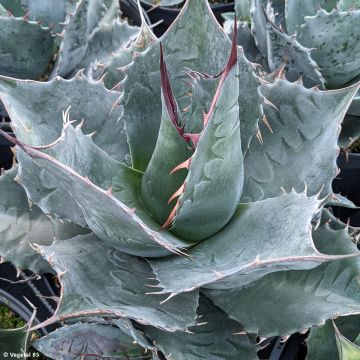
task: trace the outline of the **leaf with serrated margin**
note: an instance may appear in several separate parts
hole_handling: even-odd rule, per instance
[[[162,295],[147,294],[151,288],[147,287],[154,275],[149,265],[142,259],[125,254],[106,244],[93,235],[84,235],[62,242],[57,241],[50,246],[41,248],[41,252],[49,262],[53,264],[54,269],[61,274],[60,279],[62,287],[60,301],[54,316],[42,324],[36,326],[40,327],[53,322],[83,316],[102,315],[128,317],[142,324],[155,326],[168,331],[183,330],[190,326],[195,324],[196,310],[198,303],[198,291],[180,295],[165,302],[166,296]],[[89,266],[94,263],[97,266]]]
[[[87,359],[90,353],[92,357],[99,358],[128,358],[129,354],[141,356],[142,351],[140,346],[133,343],[133,339],[117,328],[110,325],[102,325],[94,323],[80,323],[72,325],[66,326],[56,330],[36,341],[32,345],[39,351],[46,356],[55,359],[77,360],[83,356]]]
[[[0,1],[2,5],[2,6],[14,16],[19,17],[21,17],[25,15],[25,12],[21,0],[2,0]]]
[[[230,48],[230,41],[214,17],[206,0],[190,0],[185,4],[179,16],[161,39],[166,62],[173,86],[174,96],[179,100],[179,107],[182,111],[189,101],[182,96],[188,92],[188,87],[183,81],[187,76],[184,72],[184,66],[197,71],[217,74],[223,69],[227,59],[225,55]],[[133,166],[137,169],[144,171],[154,150],[159,129],[161,116],[161,99],[159,65],[159,40],[146,51],[135,58],[132,64],[125,71],[126,77],[122,85],[123,91],[122,99],[124,110],[123,118],[125,122],[133,161]]]
[[[360,296],[358,279],[360,272],[359,250],[350,240],[347,229],[339,230],[332,230],[327,223],[313,232],[315,243],[319,250],[325,253],[339,256],[339,260],[323,264],[311,270],[286,271],[270,274],[257,281],[246,288],[229,290],[225,297],[223,291],[213,290],[206,290],[205,294],[217,305],[228,313],[230,317],[241,323],[246,331],[266,337],[280,335],[286,335],[309,328],[328,319],[343,315],[360,314]],[[342,254],[354,254],[345,256],[341,261]],[[296,303],[296,312],[292,309]]]
[[[83,130],[86,134],[95,132],[93,139],[96,144],[114,158],[125,163],[130,163],[130,155],[123,123],[119,118],[122,110],[117,106],[113,107],[119,95],[117,92],[109,92],[101,81],[95,82],[89,80],[80,73],[70,81],[59,78],[46,82],[23,81],[4,77],[0,77],[0,95],[8,110],[14,131],[18,139],[29,145],[46,145],[53,142],[60,136],[64,124],[62,113],[70,107],[71,118],[80,121],[84,118]],[[95,107],[93,102],[97,99],[101,99]]]
[[[251,143],[250,148],[244,159],[245,179],[242,201],[252,201],[277,196],[282,193],[282,188],[288,191],[293,188],[299,191],[307,185],[309,195],[313,195],[320,191],[326,195],[332,193],[331,186],[332,179],[336,176],[337,140],[341,122],[359,86],[358,84],[344,89],[331,91],[319,91],[315,89],[306,89],[300,84],[288,82],[284,80],[278,80],[273,84],[268,84],[261,86],[260,91],[265,98],[264,110],[268,125],[271,130],[263,123],[260,127],[263,144],[254,138]]]
[[[8,17],[0,16],[0,74],[19,78],[38,79],[47,73],[53,55],[55,50],[54,40],[49,29],[42,26],[35,22],[30,22],[21,18]]]
[[[251,20],[251,31],[254,37],[257,46],[264,57],[267,58],[267,46],[266,23],[266,15],[264,11],[262,1],[260,0],[251,0],[251,6],[250,10]]]
[[[319,9],[323,9],[329,12],[333,10],[338,0],[291,0],[285,2],[285,7],[286,25],[289,36],[298,31],[302,24],[304,24],[304,16],[312,16],[316,15]]]
[[[317,360],[330,359],[339,360],[334,327],[332,321],[328,320],[322,327],[313,327],[306,341],[308,351],[307,356],[309,360]],[[352,342],[355,341],[360,332],[360,318],[358,314],[354,316],[350,316],[340,317],[335,320],[336,327],[339,329],[340,333]]]
[[[221,76],[219,83],[208,110],[203,116],[203,128],[194,144],[195,150],[190,159],[187,176],[181,188],[171,199],[178,197],[174,208],[170,214],[166,224],[171,223],[171,231],[182,238],[193,241],[202,240],[212,235],[228,223],[236,210],[240,198],[243,185],[243,157],[241,149],[239,112],[238,101],[238,75],[236,38],[234,38],[229,60]]]
[[[311,80],[315,86],[315,84],[324,85],[325,81],[321,74],[317,65],[310,55],[310,49],[304,48],[301,44],[278,28],[269,20],[267,20],[266,28],[267,30],[267,36],[268,62],[271,71],[274,71],[286,63],[286,72],[289,80],[297,80],[300,76]]]
[[[71,15],[64,29],[63,38],[58,56],[51,75],[53,77],[57,76],[68,77],[72,75],[77,71],[83,68],[87,70],[90,63],[98,58],[99,61],[103,60],[112,52],[125,45],[128,41],[130,36],[134,35],[138,31],[136,27],[130,27],[127,23],[123,23],[118,20],[119,8],[118,1],[114,0],[100,1],[102,0],[81,0],[77,4],[74,14]]]
[[[104,63],[95,62],[90,69],[89,76],[94,79],[98,79],[104,76],[104,85],[109,89],[120,89],[120,82],[124,79],[125,75],[123,69],[132,62],[135,57],[140,53],[148,49],[150,45],[156,41],[157,39],[147,24],[142,12],[140,12],[142,23],[137,38],[129,45],[120,49],[118,52],[112,52]]]
[[[160,226],[148,213],[143,207],[138,194],[138,189],[142,173],[132,169],[113,159],[95,145],[89,137],[82,134],[80,128],[74,129],[68,122],[64,129],[62,140],[43,152],[14,140],[18,144],[17,153],[20,166],[19,176],[21,183],[29,194],[29,198],[41,208],[45,213],[52,213],[61,218],[69,219],[73,222],[80,224],[84,222],[102,239],[122,251],[140,256],[162,256],[167,255],[171,252],[179,254],[181,248],[186,248],[190,245],[166,231],[159,232]]]
[[[17,168],[13,168],[0,177],[0,255],[20,269],[28,269],[35,273],[50,272],[51,269],[45,260],[31,248],[31,244],[50,245],[55,239],[64,239],[73,237],[79,234],[83,234],[88,232],[84,229],[71,223],[61,222],[55,219],[50,219],[36,206],[30,207],[25,191],[14,179],[17,174]]]
[[[141,180],[140,191],[140,195],[142,202],[146,208],[158,222],[160,224],[164,224],[174,206],[169,200],[173,194],[178,190],[183,183],[186,177],[186,172],[182,170],[172,173],[173,169],[190,158],[193,153],[184,137],[184,130],[181,125],[182,121],[176,102],[171,89],[165,64],[161,54],[161,65],[160,69],[161,73],[162,90],[162,115],[158,138],[151,159]]]
[[[241,325],[228,317],[226,313],[213,304],[205,297],[201,295],[197,312],[199,317],[199,321],[198,325],[189,328],[190,333],[177,331],[172,333],[162,331],[158,329],[150,327],[145,327],[144,331],[145,335],[149,336],[163,353],[167,359],[186,360],[197,360],[201,359],[216,360],[236,360],[240,359],[253,360],[258,359],[255,346],[252,345],[246,334],[241,334],[243,329]]]
[[[310,269],[335,258],[321,254],[314,248],[310,234],[310,224],[313,217],[318,211],[319,201],[314,197],[308,198],[304,193],[300,194],[292,192],[278,197],[248,204],[240,204],[231,221],[221,231],[192,248],[188,251],[189,257],[182,257],[167,259],[150,259],[150,263],[164,292],[180,293],[184,291],[189,291],[200,286],[208,288],[229,289],[249,284],[271,272],[292,269]],[[298,219],[295,224],[290,219]]]
[[[308,48],[314,48],[311,55],[321,69],[321,72],[326,81],[327,88],[338,88],[351,81],[360,75],[360,28],[358,25],[360,22],[360,10],[345,12],[335,10],[329,13],[320,9],[315,16],[304,18],[304,24],[299,28],[297,39],[302,45]]]

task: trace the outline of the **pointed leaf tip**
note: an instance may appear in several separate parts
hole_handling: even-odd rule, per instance
[[[177,108],[175,100],[169,79],[167,70],[163,54],[162,46],[160,43],[160,72],[161,88],[163,93],[164,99],[169,116],[176,129],[182,138],[184,131],[183,127],[179,127],[178,122],[178,117]]]

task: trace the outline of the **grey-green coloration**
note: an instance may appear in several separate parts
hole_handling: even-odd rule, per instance
[[[86,230],[74,224],[60,221],[56,219],[52,219],[48,217],[36,206],[32,206],[28,201],[25,191],[15,180],[17,173],[17,168],[15,167],[0,177],[0,185],[8,190],[0,192],[0,255],[20,269],[28,269],[36,273],[48,272],[52,271],[47,262],[30,247],[35,244],[42,245],[50,245],[56,239],[67,239],[86,232]]]
[[[22,79],[26,78],[35,79],[39,79],[47,73],[53,55],[55,51],[55,47],[54,40],[50,31],[48,28],[44,28],[36,22],[30,22],[21,18],[16,18],[9,16],[0,16],[0,74]],[[9,39],[16,39],[16,41],[9,41]]]
[[[230,317],[241,323],[246,331],[268,337],[276,334],[285,335],[293,333],[295,329],[304,330],[328,319],[343,315],[358,314],[360,310],[360,299],[358,277],[360,269],[359,252],[354,244],[350,241],[348,233],[345,229],[341,230],[332,230],[328,225],[324,225],[313,233],[315,243],[319,250],[328,254],[354,254],[358,256],[323,264],[311,270],[278,272],[266,276],[246,288],[230,290],[226,297],[218,290],[208,290],[204,293],[217,305],[226,311]],[[271,304],[273,311],[266,311],[269,303],[269,299],[276,298],[276,302]],[[290,305],[295,303],[298,311],[294,312]],[[237,307],[232,306],[236,298]],[[282,316],[277,316],[281,310]]]
[[[182,81],[188,77],[184,72],[184,67],[201,72],[205,72],[211,75],[220,73],[223,69],[227,60],[223,53],[230,50],[230,41],[213,16],[206,1],[196,0],[186,3],[176,21],[161,39],[166,62],[175,97],[178,101],[180,110],[186,111],[189,104],[185,95],[189,92],[188,85]],[[159,66],[159,42],[156,42],[149,50],[139,55],[125,70],[126,77],[122,85],[123,91],[122,101],[124,108],[124,113],[123,117],[127,126],[129,143],[134,167],[140,170],[145,170],[155,146],[161,118],[161,106]],[[251,75],[248,67],[243,75],[251,82],[241,83],[242,87],[253,88],[257,87],[257,79]],[[244,101],[244,105],[257,103],[256,94],[252,93],[247,95],[248,100]],[[250,113],[258,122],[258,114]],[[141,107],[136,99],[142,99]],[[239,102],[240,110],[243,103]],[[241,59],[242,63],[247,60]]]
[[[335,10],[330,13],[321,10],[313,17],[306,17],[304,20],[304,25],[300,27],[297,38],[302,45],[309,48],[315,48],[311,53],[312,58],[317,62],[326,81],[327,88],[335,88],[343,86],[360,75],[360,30],[358,25],[360,21],[360,10],[349,12],[343,12]]]
[[[164,292],[182,293],[201,286],[222,289],[229,289],[239,286],[244,286],[274,271],[294,269],[307,269],[315,267],[332,258],[318,253],[312,243],[309,232],[310,221],[318,210],[319,202],[315,197],[309,198],[303,193],[299,194],[294,192],[278,197],[248,204],[241,204],[229,224],[221,231],[197,245],[188,251],[189,257],[167,258],[149,261]],[[282,221],[286,213],[299,219],[295,226],[289,227],[287,223]],[[254,225],[261,220],[261,228]],[[226,242],[221,241],[226,238]]]
[[[264,84],[259,90],[270,103],[264,105],[265,115],[271,128],[272,132],[262,123],[261,129],[263,145],[253,138],[249,151],[245,157],[245,182],[242,201],[252,201],[280,195],[283,190],[288,191],[294,188],[299,191],[307,187],[310,196],[320,191],[325,195],[331,193],[331,181],[336,176],[337,138],[339,131],[339,126],[358,88],[358,85],[344,89],[328,92],[323,92],[316,89],[306,89],[302,85],[281,80],[277,80],[274,84]],[[298,172],[300,166],[302,171]]]
[[[0,254],[21,268],[56,272],[61,288],[56,314],[31,330],[55,323],[66,327],[37,342],[44,352],[55,358],[75,358],[74,352],[94,351],[111,358],[125,357],[112,334],[137,351],[131,339],[144,349],[141,356],[147,359],[225,360],[254,359],[263,336],[288,335],[311,328],[310,350],[330,359],[336,347],[324,345],[336,339],[334,334],[315,327],[340,316],[336,323],[341,334],[358,345],[358,330],[355,325],[349,334],[344,323],[360,313],[358,230],[341,222],[331,212],[334,206],[356,208],[350,200],[333,193],[330,184],[337,174],[336,159],[340,126],[348,110],[341,141],[352,136],[347,124],[359,116],[357,102],[360,74],[350,73],[356,65],[357,43],[349,32],[333,33],[347,28],[345,23],[328,24],[328,47],[338,49],[348,37],[355,50],[340,49],[341,57],[356,62],[333,70],[340,79],[344,70],[350,88],[320,91],[309,83],[322,82],[311,48],[286,33],[285,1],[252,1],[253,37],[248,23],[227,25],[233,29],[233,45],[212,14],[207,0],[187,0],[179,17],[161,39],[156,39],[144,20],[138,33],[118,19],[119,9],[117,0],[66,1],[65,21],[48,30],[55,44],[61,47],[52,76],[59,70],[72,79],[55,78],[43,83],[0,76],[0,93],[12,122],[16,140],[0,129],[0,136],[14,143],[19,166],[0,177]],[[347,12],[335,10],[325,16],[327,20],[355,19],[359,10],[349,8]],[[305,31],[308,23],[322,19],[322,11],[305,18],[298,30]],[[41,13],[61,17],[62,12],[51,14],[36,1],[31,4]],[[0,0],[2,17],[7,18],[8,1]],[[11,4],[16,11],[23,11],[21,3],[28,0],[17,0]],[[36,255],[23,247],[35,242]],[[64,33],[55,37],[54,30],[64,26]],[[291,83],[302,72],[304,79]],[[23,333],[14,333],[21,344]],[[265,49],[256,48],[264,39]],[[48,80],[49,68],[41,79]],[[245,48],[236,47],[236,38]],[[56,5],[63,10],[64,0]],[[12,181],[16,174],[20,185]],[[341,6],[352,6],[343,0]],[[28,200],[34,205],[29,211]]]
[[[145,285],[153,283],[149,278],[154,276],[149,265],[142,259],[125,254],[106,244],[92,235],[84,235],[65,241],[55,241],[52,246],[40,248],[44,255],[51,262],[58,273],[65,272],[61,277],[62,289],[63,294],[53,319],[51,318],[47,322],[70,318],[93,315],[100,315],[128,317],[146,325],[151,325],[168,331],[183,330],[190,326],[195,324],[196,310],[198,303],[198,291],[182,294],[171,300],[162,303],[167,297],[163,295],[152,295],[146,294],[152,290]],[[89,266],[89,259],[98,265],[95,267]]]
[[[337,0],[291,0],[286,2],[285,10],[286,18],[286,25],[288,33],[291,35],[299,31],[302,24],[304,24],[304,20],[305,16],[313,16],[317,14],[318,10],[323,9],[327,11],[327,12],[331,12],[335,7]]]
[[[340,333],[335,324],[334,325],[336,339],[336,343],[338,348],[339,355],[339,359],[342,360],[355,360],[359,359],[360,355],[360,338],[359,333],[357,338],[355,340],[355,344],[350,341]]]
[[[309,360],[313,360],[330,359],[339,360],[339,356],[334,326],[332,320],[328,320],[323,326],[312,328],[307,339],[308,356]],[[357,341],[360,330],[359,327],[359,315],[354,315],[352,316],[346,316],[335,319],[334,321],[339,332],[351,342]]]
[[[174,359],[181,360],[198,360],[202,358],[217,360],[221,360],[225,359],[234,360],[240,359],[253,360],[258,359],[255,349],[246,334],[242,334],[243,329],[241,325],[235,321],[230,319],[223,311],[214,305],[205,297],[201,296],[198,309],[199,321],[198,325],[189,328],[190,333],[181,332],[167,333],[161,331],[155,328],[147,327],[144,330],[145,334],[151,338],[159,347],[164,354],[171,354]],[[189,344],[184,349],[183,344]]]
[[[34,342],[33,346],[39,351],[50,358],[61,360],[76,360],[83,356],[88,357],[87,354],[92,354],[91,357],[95,356],[108,358],[128,358],[128,356],[141,356],[141,347],[133,343],[133,338],[127,335],[118,328],[107,325],[102,325],[94,323],[80,323],[67,326],[54,331],[48,335]]]
[[[83,119],[82,131],[86,134],[94,133],[93,138],[94,142],[111,156],[120,161],[130,164],[130,158],[123,121],[119,120],[122,111],[118,106],[113,107],[120,93],[114,92],[109,92],[101,81],[89,81],[81,72],[70,80],[56,78],[47,82],[22,81],[4,77],[0,77],[0,95],[7,108],[12,121],[12,126],[18,139],[29,145],[37,146],[50,144],[60,137],[64,124],[64,112],[68,111],[72,119],[76,119],[78,125]],[[101,99],[96,106],[92,106],[97,99]]]
[[[141,173],[117,162],[100,149],[87,137],[82,134],[80,129],[75,130],[68,122],[64,131],[63,141],[61,141],[45,153],[28,146],[23,146],[19,149],[20,167],[19,176],[24,179],[22,183],[32,200],[44,211],[53,213],[62,218],[68,219],[81,225],[85,222],[100,238],[111,243],[117,248],[128,253],[143,256],[163,256],[189,246],[185,241],[177,238],[167,231],[158,232],[160,227],[144,209],[138,195],[138,189]],[[83,152],[93,154],[86,162],[82,157]]]

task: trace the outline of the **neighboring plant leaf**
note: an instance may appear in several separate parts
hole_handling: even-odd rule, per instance
[[[293,38],[289,36],[274,25],[271,21],[267,20],[266,30],[267,28],[267,42],[268,62],[270,70],[274,71],[282,66],[286,63],[286,71],[288,79],[294,81],[300,77],[304,77],[311,80],[314,84],[324,85],[325,81],[320,72],[316,63],[311,59],[310,50],[304,47]]]
[[[313,89],[306,89],[302,85],[281,80],[277,80],[274,84],[263,85],[259,90],[268,101],[264,106],[265,115],[272,132],[262,123],[260,127],[262,144],[254,138],[245,157],[245,183],[241,201],[252,201],[277,196],[283,192],[282,188],[288,191],[293,188],[300,192],[307,185],[309,196],[321,191],[325,195],[332,193],[331,183],[336,174],[337,141],[339,126],[358,88],[358,84],[341,90],[324,92]],[[301,168],[301,172],[297,171]]]
[[[117,21],[118,11],[118,1],[114,0],[108,0],[104,1],[98,0],[82,0],[78,2],[75,10],[64,29],[63,38],[58,56],[51,77],[59,76],[64,77],[73,75],[78,70],[87,66],[99,56],[101,61],[103,57],[122,46],[129,40],[128,37],[134,34],[137,30]],[[104,54],[103,48],[106,48],[106,54]],[[104,44],[100,45],[101,41]]]
[[[11,14],[16,17],[21,17],[25,15],[24,6],[23,8],[22,1],[20,0],[1,0],[0,2],[3,7],[7,10],[10,11]]]
[[[184,0],[142,0],[142,2],[143,2],[150,5],[159,6],[171,6],[178,5],[184,2]]]
[[[93,235],[84,235],[62,242],[57,241],[49,247],[42,247],[41,251],[45,258],[52,263],[55,270],[61,275],[62,294],[56,314],[44,323],[36,326],[39,327],[51,322],[82,316],[101,315],[127,317],[131,318],[142,324],[155,326],[168,331],[181,330],[195,324],[196,310],[198,303],[198,291],[185,294],[181,294],[165,303],[161,303],[167,296],[148,294],[150,289],[145,285],[155,282],[148,279],[154,276],[149,265],[142,259],[125,254],[106,244]],[[89,262],[96,264],[96,266],[89,266]]]
[[[261,0],[251,0],[251,7],[250,11],[251,17],[251,30],[255,40],[257,46],[264,57],[267,58],[267,45],[266,22],[266,15],[264,10],[263,5]]]
[[[312,243],[309,230],[311,220],[318,211],[319,201],[314,197],[308,198],[304,193],[300,194],[293,192],[274,198],[248,204],[240,204],[236,213],[226,227],[213,236],[200,243],[187,252],[190,257],[169,258],[149,260],[151,265],[164,292],[182,293],[201,286],[209,288],[228,289],[235,288],[249,284],[271,272],[292,269],[307,269],[315,267],[322,263],[336,258],[323,255],[316,251]],[[298,221],[290,227],[288,223],[282,220],[295,217]],[[262,226],[256,226],[259,222]]]
[[[308,353],[307,355],[309,360],[315,360],[330,359],[339,360],[334,327],[332,321],[328,320],[322,327],[313,327],[306,341],[307,345]],[[359,315],[355,315],[353,316],[348,316],[340,317],[335,320],[336,327],[339,329],[340,333],[353,343],[360,332],[359,320]]]
[[[27,324],[22,327],[14,329],[0,329],[0,352],[2,359],[11,358],[13,353],[17,356],[26,358],[26,355],[30,345],[31,336],[32,332],[28,331],[31,327],[35,318],[36,314],[36,310],[34,310],[32,315],[30,319]]]
[[[249,20],[250,16],[250,0],[235,0],[235,11],[237,18],[239,21],[244,20]]]
[[[297,40],[304,46],[308,48],[316,48],[312,51],[311,55],[320,68],[323,76],[326,80],[326,84],[328,88],[338,88],[351,81],[360,75],[360,27],[358,25],[360,21],[360,10],[347,12],[343,12],[335,10],[330,13],[321,10],[314,16],[305,18],[304,23],[299,30]]]
[[[44,152],[24,145],[17,141],[20,167],[19,174],[22,184],[30,195],[30,199],[47,213],[53,213],[60,217],[81,224],[84,218],[90,228],[101,238],[122,251],[139,256],[161,256],[168,255],[170,251],[180,254],[182,252],[176,248],[185,248],[190,245],[179,239],[167,231],[159,232],[160,227],[143,207],[138,195],[138,188],[142,174],[118,162],[110,157],[93,143],[89,137],[83,135],[80,129],[75,130],[70,124],[66,123],[62,140]]]
[[[94,323],[79,323],[72,325],[66,326],[56,330],[34,342],[33,345],[36,349],[46,356],[55,359],[77,360],[83,356],[88,359],[87,353],[93,357],[116,358],[128,358],[128,356],[142,356],[141,346],[133,344],[133,338],[128,336],[118,328],[107,325],[102,325]]]
[[[182,332],[178,331],[173,333],[164,332],[158,329],[150,327],[145,327],[144,331],[147,336],[151,337],[154,342],[160,349],[167,359],[186,360],[198,360],[202,359],[221,360],[233,360],[240,359],[253,360],[258,359],[255,346],[252,345],[247,335],[241,333],[243,329],[240,324],[228,317],[226,313],[213,304],[205,297],[201,295],[199,307],[197,311],[199,318],[199,325],[188,328],[191,333]]]
[[[87,231],[73,224],[48,218],[37,206],[30,207],[25,191],[14,179],[17,174],[17,168],[13,168],[0,177],[1,190],[0,197],[0,255],[20,269],[27,269],[37,273],[48,272],[52,271],[47,262],[31,248],[31,244],[50,245],[56,239],[64,239],[73,237],[79,234],[85,234]]]
[[[350,341],[340,333],[335,324],[333,324],[335,330],[336,342],[338,348],[339,356],[339,360],[356,360],[360,358],[360,344],[355,344]]]
[[[358,256],[322,264],[316,268],[309,270],[286,271],[269,274],[246,288],[229,290],[224,297],[223,291],[215,290],[208,290],[204,293],[217,305],[228,313],[230,317],[241,323],[246,331],[266,337],[280,335],[287,335],[304,330],[328,319],[343,315],[357,314],[360,310],[360,298],[358,278],[360,271],[360,264]],[[351,242],[347,230],[332,230],[326,223],[313,232],[315,244],[321,252],[329,254],[360,254],[355,244]],[[269,303],[268,299],[274,299],[276,296],[276,301]],[[292,304],[296,304],[296,311],[293,310]]]
[[[286,25],[289,36],[298,31],[301,25],[304,24],[304,16],[313,16],[317,14],[318,10],[323,9],[330,13],[333,10],[338,0],[291,0],[286,2],[285,10],[286,18]]]
[[[339,9],[343,11],[352,10],[356,10],[360,9],[360,1],[358,0],[340,0],[338,4]]]
[[[7,17],[1,16],[0,19],[0,74],[22,79],[39,79],[47,73],[49,69],[51,59],[55,51],[54,40],[49,29],[41,27],[37,22],[30,22],[21,18]],[[16,41],[8,40],[10,39],[16,39]]]
[[[86,134],[95,132],[93,139],[96,144],[114,158],[125,163],[131,163],[127,141],[123,123],[119,118],[122,110],[114,105],[120,93],[115,92],[109,92],[101,81],[95,82],[88,80],[79,72],[72,80],[57,78],[47,82],[32,82],[0,77],[0,94],[8,109],[14,131],[18,139],[29,145],[46,145],[55,141],[61,134],[63,126],[63,113],[71,106],[69,111],[71,118],[80,121],[84,118],[83,130]],[[95,107],[94,105],[95,99],[101,99]]]
[[[360,116],[360,92],[358,92],[358,93],[355,97],[348,111],[348,114],[356,116]]]

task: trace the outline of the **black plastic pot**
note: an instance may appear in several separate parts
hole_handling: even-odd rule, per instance
[[[338,166],[341,172],[333,182],[333,189],[335,193],[339,193],[345,196],[358,206],[360,206],[360,153],[350,153],[347,158],[344,154],[340,154],[337,161]],[[339,207],[333,207],[334,214],[344,222],[350,221],[350,225],[355,226],[360,226],[360,210],[356,210]]]
[[[172,7],[158,6],[154,6],[147,3],[141,0],[141,5],[146,12],[150,20],[151,24],[161,23],[153,28],[154,32],[159,38],[164,33],[179,14],[180,13],[180,9]],[[226,12],[230,12],[234,11],[234,2],[227,4],[211,4],[211,7],[215,16],[220,24],[222,24],[224,20],[221,15]],[[120,0],[120,5],[123,11],[125,16],[132,19],[136,25],[135,16],[133,19],[132,15],[134,11],[138,14],[138,13],[136,2],[135,0]],[[132,9],[131,12],[126,13],[126,11]]]
[[[33,308],[25,299],[29,300],[37,309],[36,317],[34,321],[34,325],[41,323],[51,317],[54,313],[56,307],[56,303],[52,298],[59,296],[59,289],[57,289],[52,280],[52,275],[44,275],[39,279],[35,279],[32,273],[27,271],[22,272],[18,278],[16,276],[16,269],[9,263],[4,263],[0,265],[0,277],[8,280],[7,281],[0,279],[0,303],[6,305],[16,314],[26,321],[29,320],[33,312]],[[52,325],[39,329],[39,334],[43,336],[56,329],[57,325]]]
[[[10,147],[12,144],[2,136],[0,134],[0,168],[8,169],[11,168],[13,161],[13,154]],[[8,122],[2,121],[4,122],[0,122],[0,128],[8,133],[9,135],[14,136]]]

